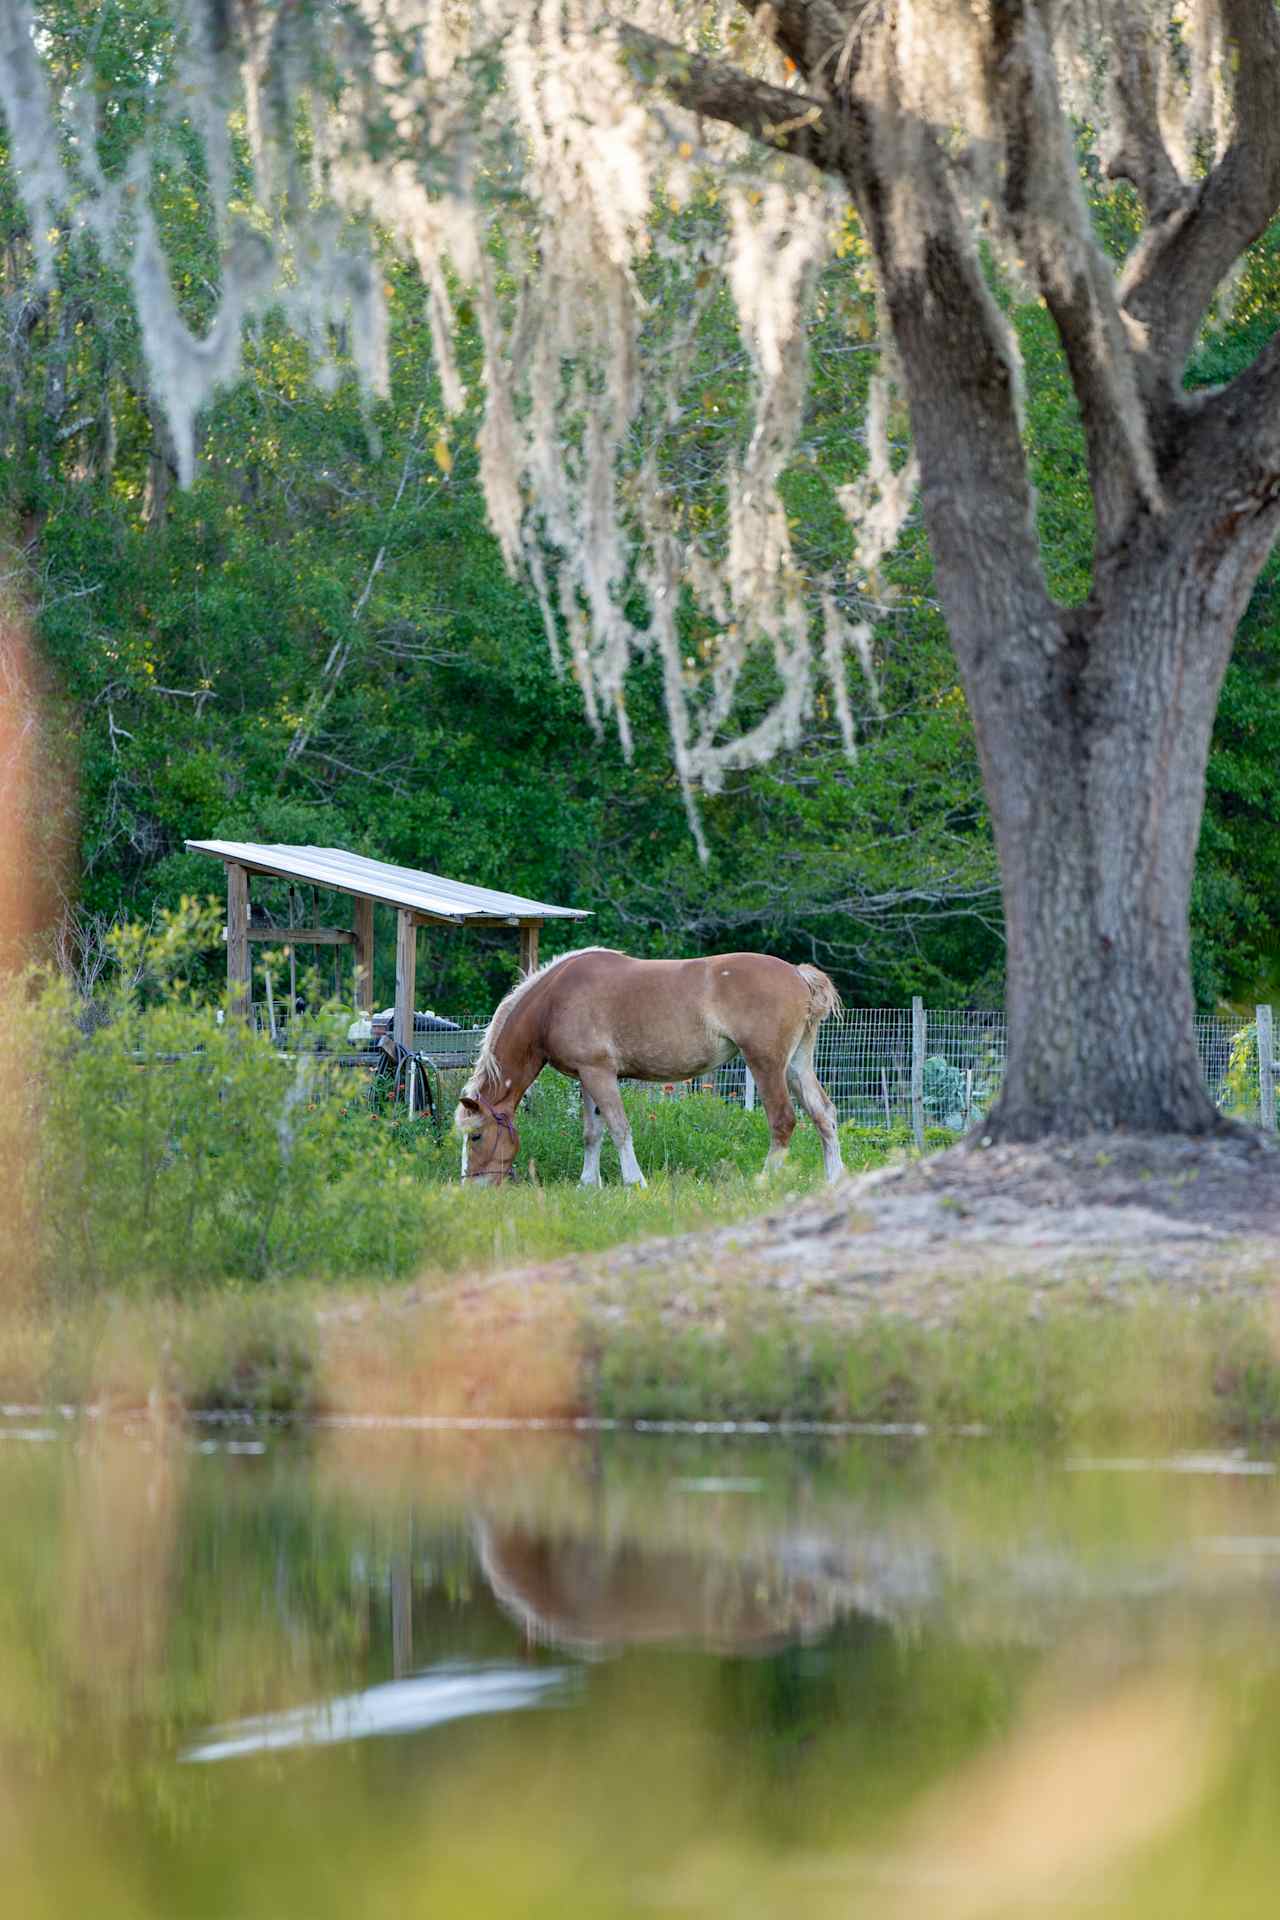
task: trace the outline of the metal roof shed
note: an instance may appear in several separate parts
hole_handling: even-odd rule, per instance
[[[250,985],[249,942],[349,944],[354,947],[357,1010],[372,1011],[373,905],[378,902],[397,909],[398,919],[394,1033],[403,1046],[412,1048],[417,928],[422,925],[505,926],[519,929],[521,970],[529,973],[538,965],[538,934],[544,920],[590,918],[584,910],[562,907],[329,848],[188,839],[187,847],[223,860],[227,875],[227,969],[233,1009],[248,1014]],[[352,928],[282,928],[251,925],[248,882],[253,874],[303,882],[351,896],[355,902]]]

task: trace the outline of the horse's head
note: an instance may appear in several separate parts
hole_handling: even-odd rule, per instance
[[[464,1141],[463,1173],[465,1178],[482,1185],[499,1185],[508,1177],[519,1149],[519,1137],[510,1108],[509,1093],[496,1104],[491,1102],[473,1086],[461,1095],[454,1117],[454,1124]]]

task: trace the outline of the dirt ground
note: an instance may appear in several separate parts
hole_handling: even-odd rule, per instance
[[[1264,1136],[1243,1133],[1205,1140],[1109,1136],[1035,1146],[959,1147],[930,1158],[857,1176],[744,1223],[620,1248],[594,1258],[567,1260],[506,1275],[504,1282],[590,1297],[594,1306],[621,1316],[638,1293],[678,1316],[707,1307],[708,1292],[757,1290],[802,1315],[854,1326],[866,1313],[888,1313],[940,1326],[983,1281],[1020,1282],[1037,1298],[1073,1281],[1115,1300],[1149,1284],[1185,1296],[1257,1295],[1280,1271],[1280,1147]],[[453,1298],[482,1295],[494,1282],[463,1283]]]

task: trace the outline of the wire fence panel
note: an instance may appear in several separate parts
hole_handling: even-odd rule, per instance
[[[843,1123],[888,1128],[912,1126],[912,1008],[853,1008],[821,1025],[815,1047],[815,1068]],[[925,1125],[960,1133],[980,1121],[995,1100],[1003,1079],[1007,1055],[1007,1018],[1000,1010],[926,1009],[921,1077]],[[1216,1105],[1242,1119],[1261,1119],[1257,1022],[1243,1016],[1197,1016],[1196,1043],[1204,1080]],[[417,1048],[444,1070],[469,1068],[477,1058],[490,1015],[468,1012],[456,1017],[456,1026],[417,1033]],[[741,1057],[692,1080],[651,1084],[653,1096],[678,1098],[705,1091],[741,1105],[755,1105],[757,1097]],[[254,1005],[254,1016],[266,1027],[266,1008]],[[287,1026],[281,1009],[276,1009],[278,1031]]]
[[[1257,1094],[1258,1067],[1255,1023],[1242,1017],[1231,1019],[1213,1015],[1197,1017],[1195,1022],[1197,1046],[1202,1072],[1215,1103],[1220,1107],[1239,1111],[1241,1116],[1257,1120],[1259,1116]]]
[[[813,1054],[816,1074],[836,1106],[839,1118],[863,1126],[891,1126],[910,1112],[912,1038],[910,1009],[858,1009],[839,1020],[827,1020],[820,1029]]]
[[[839,1019],[827,1019],[819,1030],[814,1059],[816,1072],[842,1120],[859,1126],[893,1128],[911,1125],[912,1011],[905,1008],[851,1008]],[[1007,1024],[1003,1009],[926,1009],[922,1080],[925,1125],[963,1132],[982,1118],[999,1094],[1007,1058]],[[1259,1118],[1256,1030],[1249,1018],[1198,1016],[1195,1023],[1198,1054],[1207,1087],[1216,1104],[1255,1121]],[[752,1101],[745,1064],[740,1057],[693,1080],[652,1084],[655,1096],[678,1097],[708,1091],[741,1105]],[[468,1014],[459,1019],[458,1032],[433,1032],[418,1042],[440,1064],[470,1065],[477,1056],[489,1016]]]

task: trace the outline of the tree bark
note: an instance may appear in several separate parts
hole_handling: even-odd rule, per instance
[[[1201,1134],[1224,1125],[1206,1089],[1196,1050],[1189,956],[1189,897],[1215,706],[1234,627],[1234,614],[1213,616],[1186,579],[1186,563],[1170,556],[1161,568],[1137,567],[1115,595],[1094,610],[1059,616],[1060,643],[1051,650],[1042,631],[1001,649],[998,673],[961,643],[1002,868],[1007,934],[1008,1073],[982,1135],[1012,1140],[1112,1130]]]
[[[976,729],[1001,863],[1007,930],[1009,1071],[984,1133],[1019,1140],[1113,1129],[1204,1133],[1222,1126],[1198,1067],[1189,961],[1189,898],[1214,712],[1236,625],[1280,523],[1280,344],[1214,397],[1183,392],[1185,362],[1215,287],[1280,206],[1280,19],[1273,0],[1221,0],[1234,83],[1229,147],[1201,181],[1181,180],[1155,123],[1151,23],[1121,36],[1118,96],[1128,138],[1117,169],[1138,182],[1149,223],[1117,283],[1095,240],[1077,184],[1074,142],[1055,85],[1046,9],[1038,0],[1005,0],[993,10],[986,56],[1002,146],[1004,217],[1054,319],[1079,402],[1095,510],[1094,589],[1087,609],[1057,607],[1045,582],[1018,395],[1017,355],[960,206],[953,156],[938,129],[913,117],[907,64],[918,55],[899,10],[833,0],[744,0],[792,63],[802,80],[803,157],[845,178],[873,251],[911,411],[923,509],[943,604]],[[738,70],[670,54],[654,64],[678,98],[778,145],[774,92]]]

